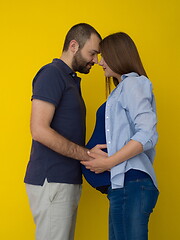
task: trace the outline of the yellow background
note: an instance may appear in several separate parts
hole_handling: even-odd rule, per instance
[[[179,77],[180,61],[180,35],[179,30],[180,16],[179,0],[135,0],[88,1],[36,0],[27,1],[19,0],[0,0],[0,36],[0,59],[1,79],[0,85],[1,119],[0,157],[1,161],[0,168],[0,208],[0,239],[5,240],[30,240],[34,239],[34,226],[23,182],[24,175],[29,155],[31,140],[29,126],[31,87],[32,79],[41,66],[60,56],[65,35],[71,26],[80,22],[86,22],[93,25],[104,37],[112,32],[125,31],[133,38],[137,45],[147,72],[153,84],[156,97],[159,123],[158,122],[159,141],[157,147],[155,166],[161,194],[156,208],[151,218],[150,225],[150,240],[159,240],[180,239],[179,223],[180,207],[180,182],[179,178],[180,162],[179,150],[180,146],[180,111],[179,101],[180,81]],[[107,226],[108,202],[105,196],[91,188],[85,183],[83,187],[83,194],[80,202],[76,233],[76,240],[107,239]],[[83,75],[82,87],[84,97],[87,107],[87,140],[94,129],[95,111],[105,99],[104,77],[103,72],[99,66],[95,66],[89,75]]]

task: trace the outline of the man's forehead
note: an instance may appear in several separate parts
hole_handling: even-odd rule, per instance
[[[85,47],[91,48],[93,52],[94,51],[98,53],[99,53],[99,44],[101,40],[100,39],[96,34],[91,34],[91,36],[86,42],[84,46]]]

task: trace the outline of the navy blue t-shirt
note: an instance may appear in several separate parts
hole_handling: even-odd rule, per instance
[[[97,111],[96,116],[96,122],[93,134],[92,135],[86,146],[89,150],[98,144],[106,144],[105,127],[105,109],[106,103],[105,103],[101,105]],[[111,184],[110,179],[110,172],[108,171],[106,171],[102,173],[97,174],[84,167],[84,165],[82,165],[82,171],[85,178],[90,185],[95,188],[103,186],[110,185]],[[103,149],[106,151],[107,153],[107,149]]]
[[[60,134],[74,143],[84,146],[85,144],[85,119],[86,111],[80,88],[80,79],[61,59],[54,59],[52,63],[48,64],[40,69],[33,81],[33,92],[32,99],[37,99],[49,102],[55,105],[55,113],[51,123],[51,127]],[[47,178],[48,182],[53,182],[75,184],[82,184],[82,175],[80,162],[77,160],[63,156],[38,142],[33,140],[32,143],[31,153],[25,177],[25,183],[36,185],[43,185],[45,178]]]

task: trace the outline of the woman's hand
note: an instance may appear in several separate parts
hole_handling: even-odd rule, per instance
[[[110,169],[111,167],[111,162],[107,156],[107,153],[106,156],[103,156],[98,154],[94,152],[88,151],[88,155],[93,158],[94,158],[93,160],[85,161],[81,161],[81,162],[85,167],[91,171],[95,172],[96,173],[101,173]]]

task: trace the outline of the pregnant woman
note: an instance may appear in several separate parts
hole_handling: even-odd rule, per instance
[[[120,32],[108,36],[101,41],[100,45],[100,49],[102,57],[100,63],[104,71],[108,84],[112,77],[116,87],[110,94],[105,105],[101,106],[97,114],[101,114],[97,119],[97,129],[92,137],[92,143],[107,143],[107,147],[108,157],[100,157],[90,149],[89,154],[94,160],[80,162],[90,171],[94,172],[98,175],[103,173],[102,178],[105,178],[104,184],[109,186],[107,192],[107,196],[110,202],[109,217],[109,240],[148,240],[148,226],[149,218],[156,204],[159,193],[155,173],[153,168],[153,164],[155,153],[155,146],[158,138],[156,128],[157,121],[156,116],[155,98],[152,89],[152,85],[147,75],[142,63],[137,49],[132,39],[126,33]],[[108,181],[110,172],[110,184]],[[87,147],[92,148],[93,144]],[[99,139],[101,133],[102,137]]]

